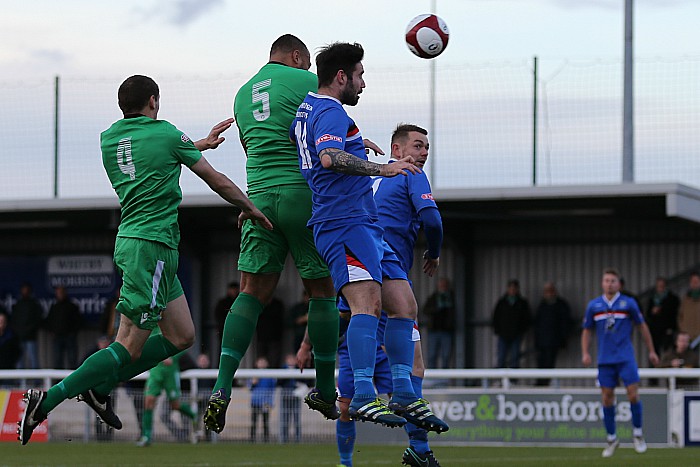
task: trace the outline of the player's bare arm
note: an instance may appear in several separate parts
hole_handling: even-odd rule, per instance
[[[267,218],[227,176],[215,170],[208,162],[205,157],[201,157],[199,161],[192,166],[191,170],[204,181],[215,192],[225,200],[241,209],[241,213],[238,220],[238,227],[240,228],[245,220],[249,219],[254,222],[260,222],[262,226],[269,230],[273,229],[272,224]]]
[[[649,351],[649,361],[653,366],[657,366],[659,363],[659,358],[654,349],[652,338],[647,323],[640,323],[639,328],[646,346]]]
[[[312,347],[308,333],[308,329],[307,327],[304,337],[296,354],[296,358],[297,366],[303,374],[303,368],[311,367],[312,363],[312,355],[311,353]]]
[[[319,154],[320,159],[323,166],[325,168],[350,175],[378,176],[391,177],[398,175],[407,175],[407,171],[413,173],[420,173],[420,169],[412,163],[402,159],[391,164],[379,164],[361,159],[345,151],[335,148],[325,148]]]
[[[582,330],[581,341],[582,359],[582,363],[585,367],[590,366],[592,361],[591,356],[589,352],[591,336],[591,330],[586,328]]]
[[[430,277],[433,277],[439,266],[439,258],[431,258],[427,250],[423,253],[423,261],[424,259],[423,268],[423,272]]]
[[[379,155],[383,155],[385,154],[383,150],[375,143],[372,141],[368,139],[363,139],[364,146],[367,154],[369,154],[370,149],[373,153],[374,151],[375,156]]]
[[[224,142],[225,138],[221,136],[223,132],[230,128],[233,122],[233,118],[229,118],[215,125],[210,132],[208,136],[193,143],[198,150],[203,151],[209,149],[214,149]]]

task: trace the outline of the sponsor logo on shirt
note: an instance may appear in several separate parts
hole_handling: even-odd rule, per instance
[[[315,144],[317,145],[324,142],[332,141],[341,142],[343,141],[341,137],[333,135],[328,134],[324,134],[316,140]]]
[[[186,143],[190,141],[190,139],[187,135],[183,133],[181,136],[181,139],[183,143]]]
[[[425,193],[421,195],[421,198],[427,200],[434,200],[432,193]]]

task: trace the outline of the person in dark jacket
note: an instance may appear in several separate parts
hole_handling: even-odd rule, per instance
[[[423,310],[428,330],[428,368],[449,368],[452,356],[453,349],[455,322],[455,297],[449,279],[443,277],[439,279],[436,291],[429,297],[424,306]]]
[[[228,284],[225,296],[218,300],[214,310],[214,316],[216,321],[217,331],[217,338],[219,342],[221,341],[225,324],[225,321],[230,309],[240,292],[240,286],[238,282],[234,281]]]
[[[53,335],[53,368],[58,369],[73,369],[77,368],[77,334],[82,324],[82,316],[79,308],[71,299],[68,295],[66,290],[62,285],[55,287],[55,301],[51,306],[45,322],[45,327]]]
[[[543,287],[542,299],[535,312],[534,327],[535,347],[537,351],[537,368],[555,368],[558,351],[565,346],[572,326],[571,311],[569,304],[559,296],[555,284],[551,282],[546,282]],[[537,379],[537,385],[548,386],[550,379]]]
[[[40,304],[33,296],[32,286],[28,283],[23,283],[20,289],[20,297],[13,307],[10,322],[11,327],[19,339],[22,347],[22,356],[18,362],[17,368],[24,368],[35,369],[39,368],[39,364],[37,342],[38,332],[42,324],[44,312]]]
[[[531,323],[531,313],[529,304],[520,294],[520,288],[518,279],[512,279],[508,281],[506,294],[500,298],[494,309],[492,325],[495,333],[498,338],[497,363],[497,368],[520,368],[520,350],[522,338]]]
[[[275,297],[274,297],[264,308],[258,319],[256,331],[257,343],[257,356],[266,358],[268,365],[273,368],[280,368],[283,351],[282,343],[284,332],[285,307],[283,302]]]
[[[14,331],[9,326],[9,317],[4,309],[0,308],[0,369],[15,369],[21,354],[20,342]]]
[[[649,298],[646,309],[646,314],[645,318],[650,330],[655,351],[658,355],[662,355],[668,350],[674,348],[674,336],[678,330],[678,315],[680,304],[680,298],[667,288],[667,283],[666,279],[662,277],[658,277],[656,281],[654,294]]]

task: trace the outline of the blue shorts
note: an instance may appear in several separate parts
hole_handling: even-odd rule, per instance
[[[326,221],[313,225],[314,239],[317,249],[329,267],[336,291],[340,294],[341,289],[350,282],[373,280],[381,284],[383,278],[407,280],[407,276],[401,265],[399,259],[383,238],[383,229],[374,223],[360,222],[356,219],[351,220],[355,222]]]
[[[346,341],[344,340],[338,349],[339,368],[338,379],[338,388],[340,396],[350,399],[354,396],[354,379],[352,370]],[[377,390],[378,394],[390,394],[393,390],[393,384],[390,366],[388,358],[382,349],[378,344],[375,362],[374,379],[374,384]]]
[[[612,388],[617,387],[619,380],[622,380],[624,385],[628,386],[639,382],[640,380],[637,364],[634,360],[612,364],[598,364],[598,381],[601,387]]]

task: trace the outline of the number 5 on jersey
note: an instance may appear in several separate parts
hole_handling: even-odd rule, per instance
[[[252,103],[254,104],[258,102],[262,102],[262,111],[257,109],[252,112],[254,117],[258,121],[263,121],[270,117],[270,97],[268,92],[260,92],[262,88],[270,87],[271,83],[271,79],[268,79],[252,84]]]

